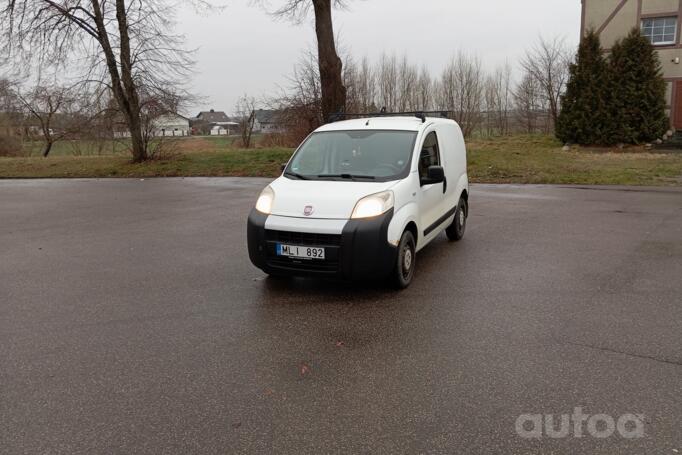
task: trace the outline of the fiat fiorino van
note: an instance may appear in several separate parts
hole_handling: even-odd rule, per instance
[[[351,280],[372,280],[390,277],[398,288],[406,288],[411,282],[415,273],[416,254],[443,231],[452,242],[463,238],[469,211],[469,193],[465,142],[461,130],[455,121],[418,115],[413,117],[400,116],[354,119],[327,124],[314,131],[297,149],[279,177],[262,191],[248,219],[247,233],[249,256],[254,265],[271,275],[318,276]]]

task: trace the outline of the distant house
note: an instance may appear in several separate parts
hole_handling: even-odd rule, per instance
[[[281,133],[285,131],[285,126],[282,117],[281,111],[271,110],[266,110],[258,109],[255,113],[254,131],[266,134],[271,133]]]
[[[594,30],[600,37],[602,44],[608,51],[617,40],[626,36],[632,28],[636,27],[640,29],[643,35],[649,39],[658,52],[662,66],[663,75],[667,85],[666,97],[672,126],[677,129],[682,129],[682,41],[680,25],[682,21],[682,0],[581,0],[582,10],[581,35],[584,36],[588,29]]]
[[[190,120],[182,115],[175,113],[167,113],[159,116],[152,120],[150,127],[150,132],[153,137],[182,137],[191,135]],[[115,119],[112,132],[114,138],[127,138],[132,137],[128,129],[127,125],[120,116]]]
[[[190,123],[189,119],[178,114],[169,113],[171,114],[164,114],[153,121],[153,135],[163,137],[175,137],[190,136]]]
[[[238,123],[233,121],[222,111],[216,111],[212,109],[209,111],[201,111],[196,117],[192,119],[192,127],[194,130],[204,134],[217,135],[229,135],[237,132],[239,125]]]
[[[203,121],[210,124],[226,124],[231,122],[230,118],[222,111],[216,111],[212,109],[209,111],[203,111],[198,114],[195,118],[198,120]]]

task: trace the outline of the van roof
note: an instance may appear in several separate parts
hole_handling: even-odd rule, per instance
[[[431,117],[426,117],[426,122],[422,122],[421,118],[406,116],[392,116],[390,117],[372,117],[355,119],[335,122],[324,125],[315,131],[320,132],[340,131],[349,130],[388,130],[419,131],[428,125],[437,124],[456,124],[453,120]]]

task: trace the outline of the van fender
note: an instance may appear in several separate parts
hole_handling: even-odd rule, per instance
[[[388,243],[394,246],[398,246],[403,233],[410,222],[413,222],[417,227],[417,232],[419,232],[418,214],[419,215],[417,202],[410,202],[402,207],[396,212],[395,212],[388,229],[387,238]],[[420,239],[416,238],[415,240],[418,245]]]
[[[464,172],[459,178],[456,186],[455,193],[457,199],[455,202],[456,205],[459,201],[459,199],[462,195],[462,193],[466,190],[468,194],[469,192],[469,188],[468,175]]]

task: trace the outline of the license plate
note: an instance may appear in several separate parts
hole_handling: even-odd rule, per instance
[[[314,259],[325,260],[325,249],[318,247],[297,246],[291,245],[277,244],[277,255],[287,257],[302,259],[307,259],[312,260]]]

